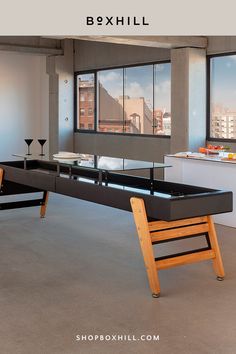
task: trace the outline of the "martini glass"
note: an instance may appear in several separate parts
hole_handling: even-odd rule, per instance
[[[45,139],[38,139],[38,141],[41,146],[41,154],[40,152],[39,156],[45,156],[43,149],[43,147],[47,140]]]
[[[32,155],[30,151],[30,146],[33,141],[33,139],[24,139],[28,147],[28,151],[26,155]]]

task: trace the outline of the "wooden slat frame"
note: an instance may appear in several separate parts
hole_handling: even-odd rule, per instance
[[[171,257],[163,260],[156,261],[156,269],[159,270],[165,269],[177,266],[182,265],[193,263],[201,261],[215,258],[215,252],[212,250],[207,250],[199,252],[198,252],[186,255],[184,255],[172,258]]]
[[[149,231],[154,231],[161,230],[178,227],[181,226],[195,224],[204,223],[208,222],[207,217],[208,216],[204,216],[202,217],[198,217],[180,220],[174,221],[169,221],[171,222],[165,221],[161,221],[163,220],[157,221],[149,222]]]
[[[196,234],[203,234],[207,233],[209,229],[208,224],[204,224],[194,225],[182,227],[179,227],[175,229],[169,229],[162,231],[155,232],[151,233],[151,238],[152,242],[162,241],[171,239],[175,238],[188,236]]]
[[[165,269],[177,266],[208,260],[213,260],[213,267],[219,281],[225,277],[224,269],[219,247],[214,224],[211,216],[205,216],[180,220],[169,222],[159,220],[157,221],[148,222],[144,201],[140,198],[133,197],[131,200],[131,205],[138,234],[141,248],[147,272],[150,287],[153,294],[159,296],[160,292],[160,286],[159,279],[157,274],[159,270]],[[207,234],[209,235],[210,249],[195,251],[191,251],[187,254],[178,255],[166,257],[164,259],[154,260],[153,243],[160,241],[168,241],[172,239],[176,239],[191,236],[199,236]]]

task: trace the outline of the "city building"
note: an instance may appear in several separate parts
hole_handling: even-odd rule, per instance
[[[78,99],[78,103],[79,121],[79,125],[80,129],[84,129],[91,130],[94,128],[94,84],[93,80],[79,80],[78,88],[79,86],[78,94],[79,92]]]
[[[171,135],[171,116],[170,112],[165,112],[163,115],[163,130],[166,136],[167,135]]]
[[[163,134],[164,131],[163,126],[163,111],[160,109],[156,109],[158,110],[154,110],[154,133],[157,134]]]
[[[236,111],[232,111],[225,109],[217,107],[214,107],[213,111],[211,115],[211,129],[210,127],[211,136],[215,138],[231,139],[235,139],[236,137]]]
[[[98,130],[101,132],[105,132],[143,134],[169,134],[170,132],[171,117],[169,113],[165,113],[159,109],[152,112],[145,100],[144,97],[140,97],[120,96],[117,98],[112,97],[106,89],[100,83],[99,85],[97,101],[98,119]],[[78,125],[80,129],[91,130],[94,128],[93,121],[94,123],[94,82],[89,80],[79,80],[78,91],[77,95],[78,99]]]

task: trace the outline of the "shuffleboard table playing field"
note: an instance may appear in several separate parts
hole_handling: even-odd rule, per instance
[[[24,194],[21,201],[8,201],[0,202],[0,210],[13,209],[25,207],[40,206],[41,217],[45,216],[49,192],[56,193],[128,211],[133,212],[150,286],[153,297],[158,297],[160,293],[160,286],[158,276],[158,270],[189,263],[211,259],[218,280],[222,280],[225,274],[213,221],[211,215],[232,211],[232,192],[175,183],[170,183],[154,178],[156,169],[172,168],[168,165],[150,162],[111,158],[101,156],[81,155],[81,158],[73,162],[61,160],[54,161],[33,159],[23,156],[21,160],[0,162],[0,196],[19,195]],[[153,247],[161,243],[198,236],[206,236],[206,247],[175,254],[155,258]],[[42,198],[29,199],[25,198],[25,194],[42,192]],[[134,176],[133,172],[139,173],[143,170],[148,171],[148,177]]]

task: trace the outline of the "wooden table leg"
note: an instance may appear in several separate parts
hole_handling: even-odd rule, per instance
[[[208,216],[208,223],[209,229],[208,233],[211,246],[212,250],[215,252],[215,257],[213,260],[213,267],[215,272],[217,276],[217,280],[223,280],[225,275],[224,268],[221,255],[219,246],[216,233],[214,224],[213,220],[211,216]]]
[[[151,290],[154,297],[158,297],[160,294],[160,286],[158,276],[158,271],[164,269],[197,262],[205,260],[212,260],[214,270],[217,276],[217,280],[223,280],[225,275],[223,264],[213,220],[211,216],[205,216],[167,222],[159,220],[148,222],[145,206],[144,202],[142,198],[131,198],[131,205],[138,234],[141,248],[146,268]],[[196,236],[206,235],[209,237],[208,242],[208,246],[203,248],[191,250],[176,254],[171,254],[164,257],[154,258],[153,246],[164,242],[177,241],[175,240]]]
[[[43,200],[40,210],[40,217],[43,218],[45,217],[47,205],[48,203],[49,193],[48,191],[44,191],[43,194]]]
[[[3,183],[4,170],[1,168],[0,169],[0,189],[1,191],[1,187]]]
[[[131,198],[131,205],[138,234],[139,239],[142,252],[149,282],[149,285],[151,289],[153,297],[160,297],[160,285],[154,257],[153,248],[149,230],[145,207],[143,199],[139,198]]]

